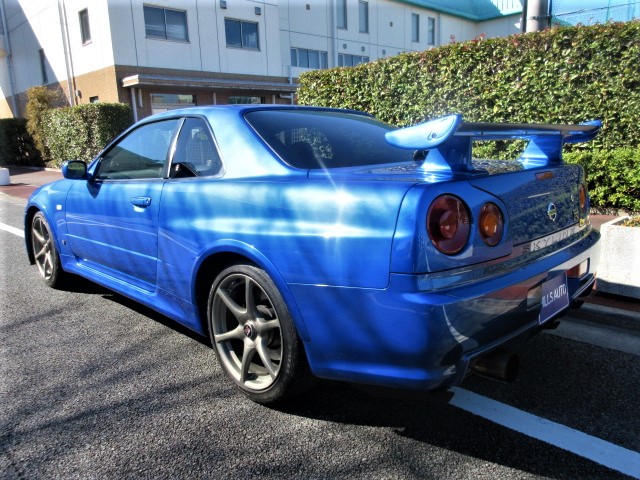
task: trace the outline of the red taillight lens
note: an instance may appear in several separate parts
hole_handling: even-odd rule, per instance
[[[468,209],[464,203],[457,197],[450,195],[442,195],[434,200],[429,209],[427,215],[427,228],[430,239],[436,248],[443,253],[450,255],[460,252],[467,242],[469,237],[470,229],[470,217]]]
[[[492,246],[497,245],[501,240],[503,235],[504,223],[502,214],[498,206],[493,203],[487,203],[481,208],[478,221],[478,225],[481,237],[485,244]]]

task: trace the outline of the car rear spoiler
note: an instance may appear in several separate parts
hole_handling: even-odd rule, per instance
[[[602,125],[601,121],[595,120],[576,125],[558,125],[463,122],[461,115],[454,114],[425,122],[417,125],[387,132],[385,138],[388,143],[400,148],[419,150],[430,150],[429,154],[423,163],[423,168],[430,170],[450,170],[457,173],[481,173],[473,167],[471,150],[472,142],[480,140],[528,140],[527,147],[517,160],[526,168],[550,166],[562,163],[562,146],[566,143],[579,143],[591,140],[597,135]]]

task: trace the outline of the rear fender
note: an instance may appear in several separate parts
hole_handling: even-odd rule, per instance
[[[246,243],[230,239],[215,242],[207,246],[197,258],[193,271],[191,281],[191,285],[196,285],[198,280],[198,276],[206,261],[210,258],[216,255],[227,254],[234,254],[244,258],[264,270],[274,283],[281,295],[287,307],[296,327],[296,329],[302,340],[309,341],[309,336],[308,331],[297,303],[284,279],[276,267],[269,261],[267,257],[254,247]],[[192,301],[194,305],[198,305],[197,292],[197,288],[192,289]]]

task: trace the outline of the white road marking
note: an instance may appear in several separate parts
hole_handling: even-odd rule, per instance
[[[0,230],[3,230],[18,236],[24,238],[24,231],[22,230],[3,223],[0,223]]]
[[[588,321],[574,319],[569,316],[565,316],[556,330],[544,330],[542,333],[569,339],[618,351],[638,356],[640,356],[640,332],[633,330],[620,328],[604,324],[592,323]]]
[[[519,432],[580,456],[640,480],[640,453],[624,448],[568,427],[517,409],[510,406],[457,387],[453,387],[454,397],[450,400],[450,404],[510,429]]]

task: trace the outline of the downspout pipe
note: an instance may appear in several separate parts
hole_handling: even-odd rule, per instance
[[[58,0],[58,6],[63,46],[67,79],[69,102],[70,106],[75,106],[75,80],[73,70],[73,65],[71,57],[70,46],[68,31],[68,27],[66,19],[66,10],[64,4],[64,0]]]
[[[5,7],[5,0],[0,0],[0,14],[2,17],[2,23],[5,39],[5,45],[7,53],[7,62],[10,85],[10,89],[11,107],[14,117],[18,117],[19,115],[18,106],[16,98],[16,88],[13,67],[13,61],[11,43]]]

